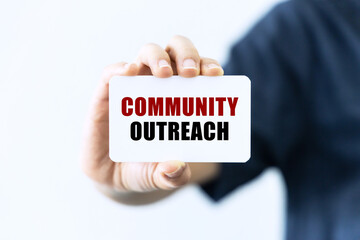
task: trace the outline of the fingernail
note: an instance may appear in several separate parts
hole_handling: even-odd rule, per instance
[[[159,67],[162,68],[166,67],[170,67],[169,63],[165,60],[160,60],[158,63]]]
[[[206,66],[210,69],[217,68],[222,68],[218,65],[213,63],[209,64]]]
[[[186,69],[197,69],[195,61],[192,59],[185,59],[183,63],[183,68]]]
[[[182,173],[181,169],[185,166],[185,163],[183,162],[178,161],[174,161],[174,164],[177,164],[177,167],[173,172],[167,173],[164,174],[170,178],[174,178],[177,177]]]

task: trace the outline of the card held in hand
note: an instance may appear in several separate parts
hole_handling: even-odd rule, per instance
[[[171,160],[179,160],[185,162],[246,162],[250,157],[251,112],[251,82],[246,76],[224,76],[214,77],[200,76],[192,78],[185,78],[178,76],[167,78],[158,78],[151,76],[116,76],[111,79],[109,85],[109,150],[110,158],[116,162],[159,162]]]

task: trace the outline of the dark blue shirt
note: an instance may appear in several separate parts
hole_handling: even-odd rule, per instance
[[[294,0],[279,4],[268,14],[240,41],[232,47],[229,61],[225,68],[225,73],[229,75],[247,75],[252,81],[252,157],[246,164],[222,164],[220,177],[202,187],[214,200],[218,200],[241,185],[256,177],[265,169],[271,166],[279,168],[283,176],[287,190],[287,209],[286,238],[290,240],[360,240],[360,0]]]

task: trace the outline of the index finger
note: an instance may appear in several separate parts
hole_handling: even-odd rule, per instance
[[[178,74],[184,77],[194,77],[200,74],[200,57],[197,50],[193,44],[188,38],[181,36],[176,35],[172,38],[169,43],[166,49],[172,61],[176,62],[176,66]]]
[[[120,62],[118,63],[112,64],[104,68],[99,86],[98,87],[95,96],[95,100],[100,101],[105,100],[107,101],[109,96],[108,89],[108,84],[110,79],[114,76],[134,76],[138,73],[138,69],[137,65],[133,63]]]

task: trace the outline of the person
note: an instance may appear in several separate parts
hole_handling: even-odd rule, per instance
[[[82,160],[84,171],[97,183],[100,190],[110,197],[124,204],[143,204],[153,202],[168,196],[176,189],[189,183],[200,184],[202,189],[216,201],[256,177],[265,169],[271,166],[278,168],[283,175],[287,191],[287,207],[286,238],[293,240],[360,239],[360,17],[360,3],[356,0],[292,0],[277,5],[250,30],[248,34],[231,48],[230,56],[224,70],[215,59],[201,57],[189,39],[181,36],[174,36],[165,49],[155,44],[144,45],[135,63],[120,62],[106,68],[94,99],[88,121]],[[113,76],[153,75],[164,78],[177,74],[184,77],[194,77],[198,75],[219,76],[225,73],[231,75],[247,75],[252,81],[252,158],[246,164],[226,163],[186,163],[175,161],[156,163],[128,163],[114,163],[109,159],[108,124],[108,81]]]

